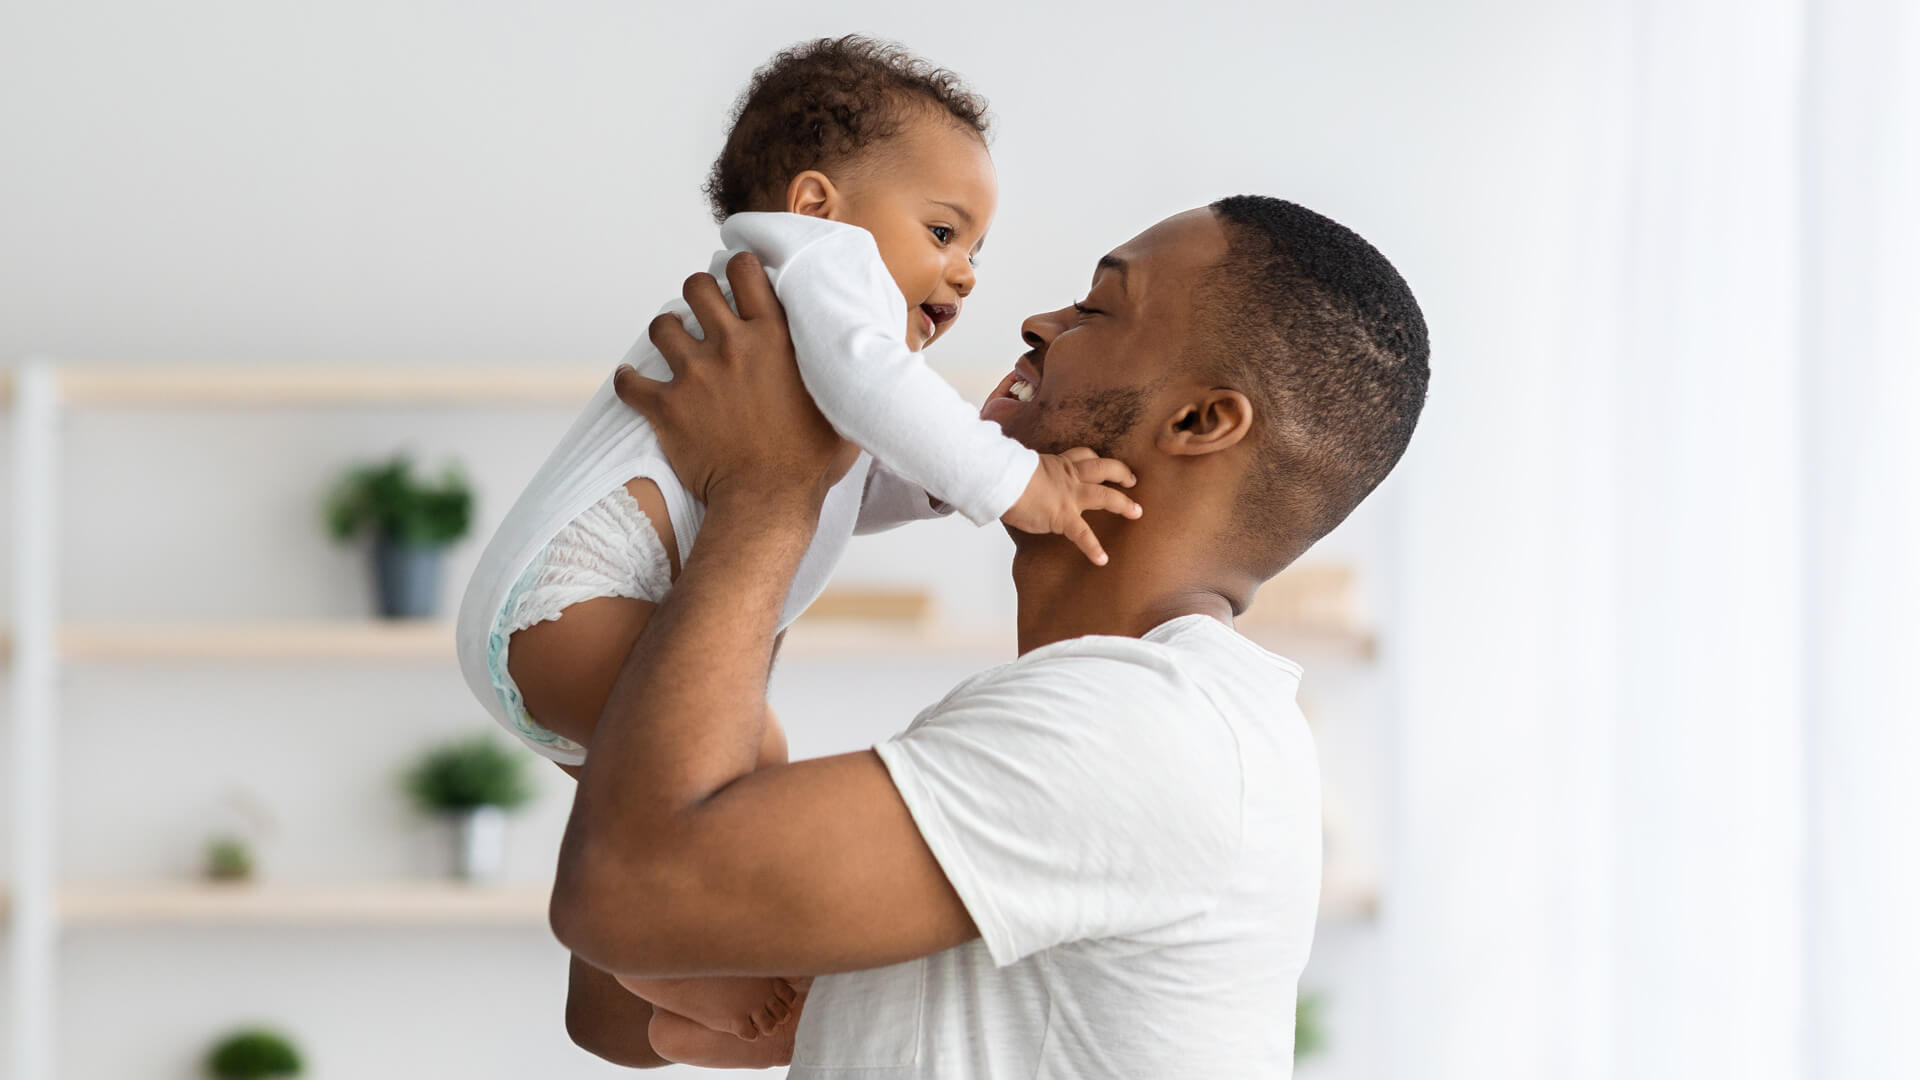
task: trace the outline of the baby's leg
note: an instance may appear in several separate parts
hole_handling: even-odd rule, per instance
[[[507,667],[529,714],[546,728],[585,747],[615,680],[656,605],[648,600],[607,595],[569,605],[559,616],[514,632],[508,640]],[[668,558],[670,578],[677,578],[680,563],[676,540],[660,489],[650,480],[635,478],[624,486],[650,522]]]

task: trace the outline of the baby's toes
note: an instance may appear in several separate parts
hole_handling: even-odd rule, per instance
[[[778,1021],[766,1005],[754,1011],[751,1019],[757,1028],[756,1034],[761,1035],[770,1034],[778,1028]]]
[[[777,978],[773,980],[773,997],[783,1005],[790,1004],[797,996],[797,992],[787,980]]]
[[[754,1016],[748,1017],[735,1022],[731,1028],[731,1032],[735,1037],[747,1041],[753,1041],[762,1035],[763,1029],[758,1022],[758,1011]]]

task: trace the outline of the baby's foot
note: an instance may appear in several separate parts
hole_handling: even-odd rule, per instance
[[[620,983],[636,995],[667,1010],[712,1029],[749,1041],[776,1030],[792,1013],[796,993],[786,979],[718,976],[674,979],[635,979],[619,976]]]
[[[653,1050],[668,1061],[712,1068],[767,1068],[791,1063],[798,1013],[770,1034],[751,1041],[743,1040],[727,1032],[717,1031],[656,1006],[649,1024],[648,1039]]]

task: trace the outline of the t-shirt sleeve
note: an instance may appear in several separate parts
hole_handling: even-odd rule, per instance
[[[943,503],[936,507],[924,489],[899,477],[876,461],[869,471],[864,487],[861,505],[854,529],[856,536],[885,531],[911,522],[942,517],[952,512],[952,507]]]
[[[774,283],[786,311],[803,381],[818,407],[834,427],[894,473],[948,503],[977,525],[996,521],[1022,495],[1038,464],[1037,454],[1004,434],[904,343],[905,304],[867,232],[847,228],[805,246],[787,258]]]
[[[1140,934],[1209,911],[1238,858],[1242,834],[1242,773],[1237,743],[1223,716],[1171,663],[1075,654],[1022,665],[1012,673],[964,688],[922,716],[908,731],[875,747],[924,838],[971,914],[995,963],[1004,966],[1043,949],[1069,942]]]

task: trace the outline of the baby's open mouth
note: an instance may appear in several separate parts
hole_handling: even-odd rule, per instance
[[[940,326],[956,317],[959,309],[957,305],[947,304],[923,303],[920,308],[935,330]]]

